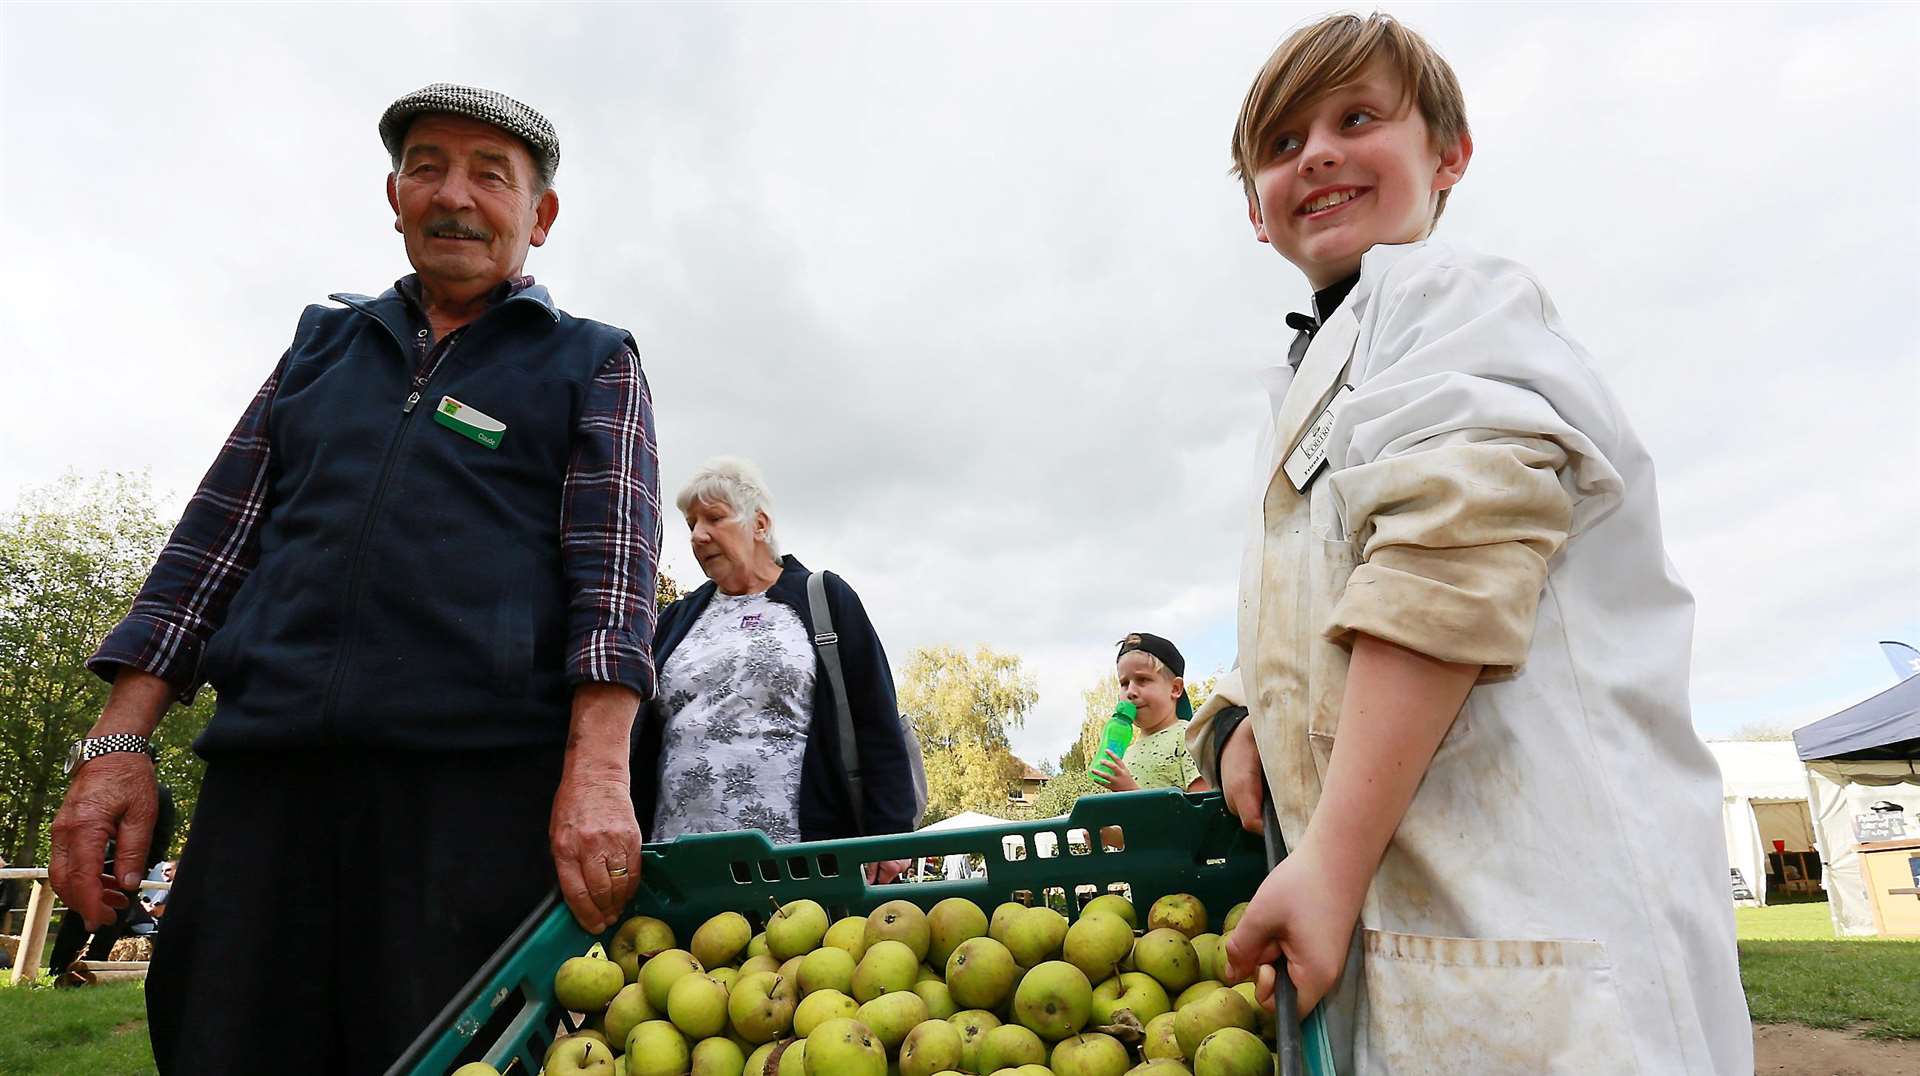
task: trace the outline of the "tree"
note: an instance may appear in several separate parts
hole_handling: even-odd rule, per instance
[[[65,792],[64,758],[70,744],[84,735],[100,713],[109,688],[83,666],[98,644],[127,611],[168,533],[144,477],[110,473],[87,480],[70,475],[47,487],[23,493],[18,509],[0,517],[0,849],[17,865],[41,865],[47,861],[49,824]],[[203,690],[189,709],[173,711],[155,734],[158,776],[173,791],[178,818],[175,849],[183,839],[205,768],[190,746],[212,712],[213,693]]]
[[[664,570],[660,569],[657,574],[656,587],[656,609],[663,610],[669,605],[683,596],[683,592],[675,579]]]
[[[1019,657],[980,646],[970,654],[954,647],[936,646],[912,651],[899,678],[900,710],[912,723],[925,759],[929,798],[926,821],[932,822],[969,810],[1004,814],[1009,791],[1022,769],[1010,750],[1009,731],[1021,726],[1039,697],[1032,676],[1023,671]]]
[[[1086,773],[1085,768],[1073,770],[1065,770],[1047,782],[1035,796],[1032,805],[1033,817],[1045,818],[1070,814],[1080,797],[1106,791],[1103,787],[1095,783]]]

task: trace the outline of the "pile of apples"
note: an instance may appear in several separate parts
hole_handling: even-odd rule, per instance
[[[587,1017],[582,1030],[557,1040],[544,1058],[547,1076],[1118,1076],[1253,1076],[1272,1072],[1273,1015],[1256,1003],[1253,984],[1224,985],[1225,946],[1222,934],[1208,933],[1204,904],[1187,893],[1166,896],[1153,903],[1141,935],[1134,906],[1121,895],[1095,896],[1072,924],[1056,910],[1006,902],[990,916],[970,900],[949,897],[927,912],[902,899],[833,923],[820,903],[802,899],[779,907],[760,934],[736,911],[706,920],[682,949],[667,923],[646,916],[626,920],[610,940],[611,956],[598,947],[563,964],[554,977],[555,997],[563,1008]],[[487,1076],[496,1070],[478,1062],[458,1068],[453,1076]],[[1245,904],[1228,913],[1223,930],[1232,931]]]

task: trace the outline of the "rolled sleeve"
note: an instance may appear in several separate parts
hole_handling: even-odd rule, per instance
[[[636,354],[625,347],[597,372],[575,427],[562,514],[562,555],[569,586],[569,636],[567,670],[568,683],[619,683],[650,699],[656,685],[651,643],[658,618],[655,600],[661,530],[657,453],[650,390]]]
[[[1571,499],[1556,475],[1567,455],[1549,440],[1522,438],[1456,443],[1352,468],[1333,477],[1362,563],[1354,570],[1323,631],[1327,638],[1347,646],[1359,631],[1446,661],[1488,666],[1487,675],[1503,675],[1524,665],[1549,560],[1566,541],[1571,523]]]
[[[191,703],[202,683],[201,660],[207,643],[224,621],[229,604],[258,561],[258,524],[266,510],[270,456],[268,420],[281,372],[278,365],[253,398],[200,483],[125,618],[111,630],[86,665],[96,675],[111,684],[122,668],[133,668],[166,680],[181,703]]]

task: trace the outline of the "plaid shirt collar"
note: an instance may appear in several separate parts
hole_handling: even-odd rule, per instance
[[[523,274],[505,280],[488,294],[487,303],[488,310],[534,287],[536,282],[533,276]],[[415,313],[424,316],[424,303],[418,274],[409,274],[395,282],[394,289],[409,305]]]

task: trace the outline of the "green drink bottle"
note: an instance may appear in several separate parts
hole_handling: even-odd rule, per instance
[[[1120,700],[1104,728],[1102,748],[1089,768],[1088,775],[1093,778],[1112,777],[1107,770],[1106,752],[1110,751],[1117,756],[1123,756],[1134,735],[1134,721],[1137,715],[1137,707],[1130,700]]]

